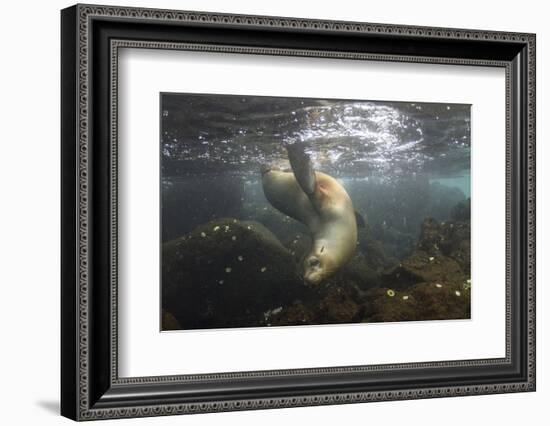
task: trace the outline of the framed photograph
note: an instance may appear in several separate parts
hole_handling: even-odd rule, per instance
[[[62,415],[75,420],[86,420],[529,391],[535,391],[535,35],[486,31],[84,5],[77,5],[61,11],[62,96]]]

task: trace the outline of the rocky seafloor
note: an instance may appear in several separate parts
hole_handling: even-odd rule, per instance
[[[458,319],[470,319],[470,216],[469,199],[456,205],[451,212],[451,219],[444,222],[428,217],[423,221],[418,239],[401,260],[387,255],[382,242],[371,237],[368,227],[359,229],[356,255],[334,275],[317,287],[306,286],[301,277],[301,261],[311,244],[307,231],[302,225],[271,208],[263,207],[257,211],[250,207],[248,216],[237,218],[220,218],[198,226],[191,232],[164,244],[162,248],[162,330],[321,324],[358,323]]]

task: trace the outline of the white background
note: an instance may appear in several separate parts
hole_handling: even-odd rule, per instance
[[[120,375],[124,377],[318,367],[444,360],[496,358],[505,356],[505,74],[502,68],[474,67],[422,64],[380,63],[293,57],[272,57],[260,55],[233,55],[214,53],[124,49],[119,56],[119,186],[122,197],[119,206],[119,291]],[[472,175],[474,180],[472,199],[472,320],[317,326],[284,327],[159,333],[158,207],[159,193],[159,92],[229,93],[281,96],[382,100],[406,100],[472,104]],[[223,348],[224,356],[220,358],[218,348]],[[491,173],[487,173],[487,164],[492,164]]]
[[[48,2],[29,1],[3,4],[1,33],[2,53],[0,88],[1,121],[0,138],[1,218],[0,222],[1,278],[0,314],[2,329],[0,352],[0,387],[3,424],[68,424],[68,420],[58,417],[59,371],[59,20],[59,10],[70,2],[52,0]],[[550,29],[547,24],[548,13],[541,1],[463,1],[443,4],[439,1],[407,1],[361,2],[350,0],[331,2],[283,0],[265,2],[238,0],[149,1],[113,2],[106,0],[102,3],[173,8],[409,24],[536,32],[537,38],[538,174],[538,240],[538,346],[538,391],[534,393],[307,408],[149,419],[117,420],[124,424],[257,425],[303,424],[309,422],[330,425],[348,422],[424,425],[463,425],[489,421],[497,425],[546,424],[548,420],[547,404],[550,399],[550,375],[548,343],[550,339],[549,292],[545,286],[550,278],[550,227],[543,219],[550,217],[550,170],[545,164],[550,158],[550,149],[546,142],[550,136],[544,118],[550,114],[548,86]]]

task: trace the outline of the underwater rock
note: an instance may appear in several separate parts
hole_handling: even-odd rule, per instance
[[[308,291],[303,284],[291,254],[267,228],[256,222],[226,218],[212,221],[197,227],[191,233],[163,245],[162,252],[163,308],[172,313],[183,329],[232,327],[261,325],[263,313],[280,306],[285,307]]]
[[[174,315],[167,311],[163,310],[162,313],[162,330],[166,331],[171,330],[177,330],[181,329],[181,328],[177,320],[174,316]]]
[[[358,322],[363,315],[363,311],[356,301],[357,297],[351,288],[337,287],[331,287],[325,298],[320,302],[319,306],[320,316],[319,323],[349,323]]]
[[[307,324],[308,325],[316,323],[317,315],[302,303],[298,303],[291,306],[272,316],[266,316],[265,321],[265,325],[274,326],[301,325]]]
[[[418,245],[419,249],[431,255],[442,255],[447,256],[455,260],[460,266],[463,272],[468,275],[470,274],[470,258],[471,254],[470,229],[470,222],[439,222],[432,218],[428,218],[423,222]]]
[[[326,324],[353,323],[360,322],[365,310],[358,302],[358,293],[350,286],[346,287],[332,286],[327,286],[318,296],[317,300],[310,298],[307,303],[300,302],[293,305],[270,317],[267,321],[270,325],[276,326],[289,325],[316,324]]]
[[[385,252],[392,258],[402,259],[411,254],[415,247],[417,236],[415,233],[409,232],[404,232],[395,227],[387,225],[387,223],[383,222],[380,224],[376,224],[372,226],[372,234],[374,238],[382,243]]]
[[[358,249],[363,255],[368,267],[375,271],[379,272],[390,267],[396,263],[397,263],[397,259],[387,256],[382,242],[369,237],[368,234],[367,229],[363,228],[358,228]]]
[[[422,224],[420,234],[418,245],[419,249],[431,255],[439,253],[440,249],[439,245],[440,245],[442,238],[441,226],[439,222],[433,218],[426,218]]]
[[[466,275],[470,275],[471,267],[471,241],[470,236],[471,234],[469,222],[456,222],[454,223],[445,223],[442,230],[443,237],[440,243],[440,247],[442,252],[457,262],[460,266],[462,270]]]
[[[469,244],[470,228],[468,222],[439,222],[434,219],[426,219],[423,224],[420,238],[413,253],[399,263],[387,255],[381,243],[360,230],[356,255],[344,266],[319,286],[312,288],[305,287],[301,275],[301,259],[309,249],[312,240],[304,232],[286,233],[284,245],[269,229],[257,222],[225,218],[212,221],[197,227],[191,233],[163,245],[163,330],[208,328],[269,326],[415,320],[467,318],[470,312],[469,291]]]
[[[463,319],[470,319],[470,287],[465,282],[449,284],[429,283],[423,282],[406,289],[398,290],[385,288],[369,290],[366,299],[363,322],[386,322],[432,320]]]
[[[352,259],[325,282],[325,286],[330,287],[355,287],[359,289],[367,289],[382,286],[380,271],[371,267],[366,257],[361,253],[356,253]]]
[[[400,289],[410,287],[411,285],[423,282],[460,283],[465,281],[467,277],[457,262],[451,258],[438,254],[433,255],[424,251],[418,250],[411,256],[389,271],[385,272],[382,277],[384,283],[387,287]]]
[[[471,215],[471,197],[465,200],[458,203],[451,209],[450,216],[453,221],[462,221],[460,222],[470,221]]]

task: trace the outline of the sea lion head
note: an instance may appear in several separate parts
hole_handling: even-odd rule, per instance
[[[304,279],[307,284],[312,285],[317,285],[319,284],[333,273],[335,269],[329,256],[326,253],[314,252],[307,255],[303,263],[304,271]]]

